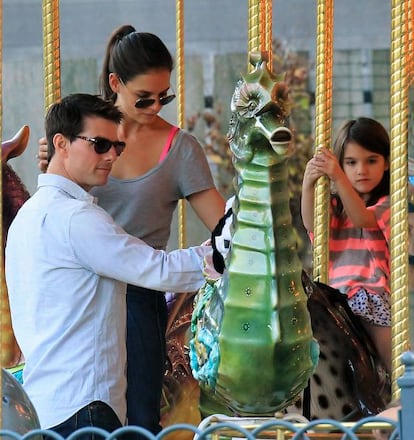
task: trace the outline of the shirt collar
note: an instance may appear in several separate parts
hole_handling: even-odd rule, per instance
[[[47,174],[40,174],[38,177],[38,190],[42,187],[48,186],[52,186],[58,188],[68,194],[69,196],[79,200],[82,200],[90,202],[95,203],[95,197],[94,197],[77,184],[71,180],[61,175],[53,174],[45,173]]]

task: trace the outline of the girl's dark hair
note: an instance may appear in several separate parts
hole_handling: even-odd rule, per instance
[[[344,152],[347,143],[352,141],[358,144],[364,148],[374,153],[382,155],[387,162],[390,156],[390,141],[389,136],[385,128],[377,121],[373,119],[365,117],[351,120],[345,123],[338,131],[333,147],[333,151],[336,156],[341,167],[343,168]],[[371,206],[377,203],[378,199],[390,193],[390,170],[385,170],[381,181],[372,191],[369,198],[366,203],[366,206]],[[332,197],[337,201],[334,204],[334,212],[338,215],[343,213],[343,205],[338,195],[334,193]]]
[[[100,78],[100,92],[104,98],[115,102],[116,98],[116,94],[111,89],[109,83],[109,73],[115,73],[124,84],[138,75],[144,74],[153,69],[166,69],[172,72],[174,65],[173,58],[165,45],[160,38],[151,33],[137,32],[133,26],[129,25],[123,25],[115,30],[110,37],[107,46]]]

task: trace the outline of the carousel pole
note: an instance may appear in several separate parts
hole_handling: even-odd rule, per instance
[[[267,57],[267,65],[270,71],[272,68],[272,57],[273,53],[272,46],[272,0],[260,0],[258,7],[259,12],[258,19],[259,26],[257,27],[256,21],[254,17],[252,17],[253,23],[253,28],[255,32],[258,32],[258,36],[259,40],[258,42],[260,49],[261,53],[265,53]],[[251,11],[252,16],[255,13],[256,5],[254,5]]]
[[[249,71],[252,67],[250,61],[250,53],[260,51],[265,58],[268,67],[271,72],[272,68],[272,0],[249,0],[248,5],[248,58],[247,62]]]
[[[261,49],[260,30],[261,24],[261,20],[260,20],[262,16],[260,7],[263,2],[262,0],[249,0],[248,5],[248,58],[247,60],[248,70],[250,70],[252,66],[250,64],[250,54]]]
[[[177,87],[176,85],[178,98],[177,103],[177,114],[178,126],[182,128],[185,126],[185,71],[184,64],[185,66],[184,47],[184,0],[176,0],[176,43]],[[178,204],[178,246],[182,248],[186,247],[187,238],[186,235],[186,209],[185,200],[181,199]]]
[[[272,0],[267,0],[265,6],[265,24],[264,26],[265,42],[263,50],[267,49],[268,55],[268,67],[271,72],[273,69],[273,37],[272,33],[273,21],[273,9]]]
[[[5,304],[6,300],[5,296],[7,291],[5,288],[4,259],[4,252],[1,255],[1,276],[0,309],[1,314],[0,319],[1,326],[0,331],[0,367],[2,367],[4,363],[3,359],[5,350],[4,343],[5,338],[3,321],[5,314]],[[2,0],[0,0],[0,139],[2,142],[2,119],[3,115],[2,108],[3,110],[2,87],[2,62],[3,34],[3,30],[2,26],[3,22],[3,18],[2,11],[3,13]],[[0,429],[3,429],[3,420],[2,405],[0,405]],[[2,194],[2,167],[0,167],[0,194]],[[3,397],[2,380],[0,380],[0,396]],[[1,196],[0,201],[1,212],[0,216],[2,216],[3,209],[2,198]],[[3,232],[1,229],[1,235]]]
[[[43,0],[43,46],[44,68],[44,105],[46,110],[55,102],[60,101],[61,95],[60,47],[60,33],[59,10],[59,0]]]
[[[332,100],[332,75],[333,53],[333,0],[318,0],[317,5],[317,36],[316,59],[316,89],[315,93],[316,97],[315,108],[315,154],[322,147],[330,148],[331,140]],[[323,176],[318,181],[315,187],[314,232],[313,267],[313,271],[314,279],[321,282],[327,283],[328,277],[329,243],[329,219],[327,215],[329,199],[329,182],[327,177]]]
[[[408,81],[410,37],[412,33],[412,13],[410,0],[392,0],[391,13],[391,89],[390,128],[391,140],[390,165],[391,238],[390,242],[391,272],[391,284],[392,300],[391,305],[392,327],[392,391],[394,400],[399,397],[400,392],[396,379],[403,374],[403,367],[400,360],[402,353],[409,350],[408,309],[408,212],[407,208],[408,194],[408,188],[407,184],[408,172],[407,148],[408,140]]]

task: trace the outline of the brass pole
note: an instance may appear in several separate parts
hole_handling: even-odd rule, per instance
[[[5,288],[4,263],[4,255],[2,252],[1,257],[1,276],[0,309],[1,317],[0,340],[0,369],[3,365],[4,349],[3,343],[4,341],[3,322],[3,317],[5,314],[4,308],[6,300],[5,296],[7,291]],[[3,39],[3,15],[2,0],[0,0],[0,140],[3,141],[2,134],[3,103],[2,94],[2,65],[3,57],[2,59]],[[2,405],[0,405],[0,429],[3,429],[3,420]],[[0,167],[0,194],[2,194],[2,167]],[[3,198],[0,196],[0,204],[1,210],[0,216],[2,216],[3,210]],[[3,400],[2,380],[0,380],[0,395]],[[3,233],[2,229],[0,233]]]
[[[272,0],[267,0],[266,4],[265,15],[265,38],[266,42],[265,49],[268,53],[268,67],[271,72],[273,69],[273,37],[272,33],[273,23],[273,11]]]
[[[261,47],[260,40],[260,0],[249,0],[248,5],[248,61],[247,59],[248,70],[250,70],[252,66],[250,64],[250,55],[252,52],[259,51]]]
[[[269,70],[272,70],[272,0],[249,0],[248,17],[248,57],[249,59],[252,52],[260,51],[267,55],[267,63]],[[248,70],[252,67],[248,58]]]
[[[317,37],[316,60],[316,91],[315,114],[315,152],[322,147],[330,148],[331,140],[332,100],[332,75],[333,53],[333,0],[318,0],[317,5]],[[329,200],[329,182],[326,177],[322,177],[318,181],[315,187],[314,232],[313,267],[314,278],[319,281],[327,283],[328,279],[329,239],[329,217],[325,214],[328,212]]]
[[[266,10],[267,4],[267,0],[261,0],[259,6],[259,35],[260,49],[263,53],[266,49],[267,45],[266,37],[268,36],[265,33],[267,29]]]
[[[272,9],[272,0],[261,0],[260,6],[259,8],[260,12],[259,19],[260,26],[259,27],[259,32],[260,48],[261,52],[267,54],[267,65],[270,71],[272,68]]]
[[[390,248],[391,264],[391,297],[392,333],[392,388],[393,398],[398,398],[400,392],[396,379],[403,374],[403,367],[400,361],[401,354],[408,350],[409,344],[408,319],[408,217],[407,202],[408,198],[407,181],[408,166],[407,159],[408,127],[408,91],[407,68],[409,39],[405,27],[409,22],[411,15],[408,0],[392,0],[391,21],[391,88],[390,129],[391,141],[390,164],[391,232]]]
[[[177,92],[178,98],[177,102],[178,124],[181,128],[185,126],[185,68],[184,45],[184,0],[176,0],[176,54],[177,76]],[[180,248],[186,247],[187,238],[186,237],[186,209],[185,200],[180,200],[178,206],[178,244]]]
[[[46,111],[50,105],[60,100],[61,96],[61,83],[60,60],[60,34],[59,11],[59,0],[43,0],[43,46],[44,68],[44,104]]]

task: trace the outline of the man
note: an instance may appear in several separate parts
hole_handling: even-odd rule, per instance
[[[93,186],[106,184],[113,163],[126,145],[118,140],[117,129],[122,116],[117,108],[95,96],[83,94],[74,94],[53,105],[48,112],[45,125],[48,144],[49,165],[47,173],[39,176],[38,190],[23,206],[9,229],[6,250],[6,274],[13,326],[17,340],[25,357],[24,386],[38,413],[42,428],[50,428],[65,437],[77,429],[86,426],[96,426],[111,432],[125,423],[126,409],[125,395],[126,389],[125,367],[126,283],[162,291],[194,291],[203,284],[202,261],[212,248],[201,246],[169,253],[152,249],[140,240],[125,233],[104,210],[96,205],[94,199],[88,192]]]

